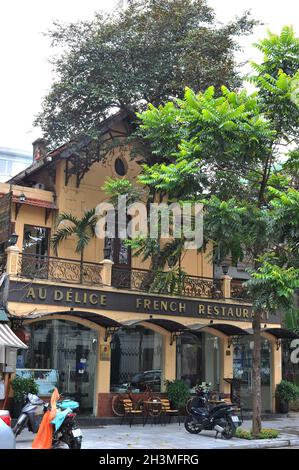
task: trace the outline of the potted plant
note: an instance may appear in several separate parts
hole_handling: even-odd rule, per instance
[[[190,392],[188,387],[184,381],[176,379],[177,380],[171,381],[167,381],[165,382],[166,386],[166,390],[168,398],[174,407],[179,410],[185,409],[188,400],[190,396]]]
[[[38,394],[39,388],[33,377],[24,377],[16,376],[11,382],[12,387],[14,392],[14,396],[12,414],[13,418],[17,418],[19,415],[23,406],[24,394],[32,393],[33,394]]]
[[[282,413],[288,413],[289,409],[289,406],[290,402],[295,401],[299,396],[299,388],[294,384],[286,380],[282,380],[276,387],[276,395],[278,402],[278,411]]]

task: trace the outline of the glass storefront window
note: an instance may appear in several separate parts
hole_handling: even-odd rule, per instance
[[[299,361],[298,348],[299,344],[298,339],[294,339],[290,340],[285,338],[282,342],[282,375],[283,379],[287,380],[299,386]]]
[[[252,410],[252,386],[253,348],[253,341],[249,339],[240,337],[238,343],[234,348],[233,367],[234,379],[237,379],[235,386],[239,389],[234,391],[241,397],[241,405],[244,410]],[[262,339],[261,362],[261,377],[262,399],[262,411],[271,411],[272,404],[271,387],[271,345],[267,339]]]
[[[113,337],[111,344],[111,392],[120,392],[125,390],[129,382],[135,392],[141,392],[145,390],[148,384],[153,391],[161,391],[163,339],[160,334],[142,326],[139,325],[135,327],[120,329]]]
[[[30,336],[29,349],[25,351],[19,350],[19,355],[17,361],[18,369],[22,369],[22,374],[26,374],[26,370],[37,379],[41,381],[44,393],[47,387],[48,395],[51,391],[51,387],[47,385],[52,380],[53,384],[56,382],[59,392],[76,400],[80,403],[80,410],[92,412],[94,400],[94,386],[96,366],[96,348],[93,341],[97,336],[96,332],[77,323],[63,320],[48,320],[34,323],[28,326]]]
[[[184,333],[177,339],[177,378],[184,380],[190,389],[203,382],[208,382],[212,384],[212,390],[219,390],[220,375],[219,374],[219,338],[207,333],[199,333],[195,334],[189,333]]]

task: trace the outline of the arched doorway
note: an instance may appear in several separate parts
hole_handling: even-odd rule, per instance
[[[194,333],[190,332],[183,332],[177,339],[177,378],[185,381],[189,388],[193,388],[194,386],[203,382],[208,382],[212,384],[212,390],[219,390],[220,386],[220,346],[218,337],[205,332],[198,332]]]
[[[71,397],[80,402],[80,412],[91,414],[94,406],[95,382],[95,375],[97,360],[97,332],[77,322],[59,319],[50,319],[33,322],[27,325],[29,336],[29,350],[21,351],[18,360],[18,374],[22,375],[32,373],[40,388],[39,393],[43,396],[49,396],[54,386],[58,387],[59,392]]]
[[[154,392],[161,392],[163,355],[163,339],[162,335],[152,329],[137,324],[132,326],[120,328],[113,336],[111,344],[111,378],[110,380],[112,392],[119,392],[123,391],[129,382],[136,391],[141,392],[145,390],[148,384]]]

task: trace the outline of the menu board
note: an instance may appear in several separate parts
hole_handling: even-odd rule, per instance
[[[10,236],[10,231],[11,209],[11,193],[9,193],[4,195],[0,196],[0,244],[8,241],[8,240]]]

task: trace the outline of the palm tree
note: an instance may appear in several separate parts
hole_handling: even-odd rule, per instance
[[[57,223],[57,229],[51,240],[52,245],[57,256],[58,246],[59,248],[60,243],[72,236],[77,237],[76,253],[80,253],[80,283],[82,283],[83,277],[83,272],[84,252],[91,239],[95,236],[95,227],[96,223],[95,214],[95,209],[87,210],[81,219],[78,218],[69,213],[63,213],[58,216]]]

